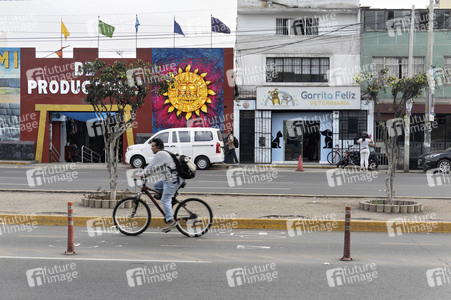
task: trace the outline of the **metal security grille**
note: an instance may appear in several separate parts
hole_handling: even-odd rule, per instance
[[[266,69],[272,71],[276,76],[266,78],[266,82],[328,82],[329,61],[329,58],[321,58],[279,57],[268,57],[266,60]]]
[[[272,163],[271,132],[272,123],[271,116],[271,111],[255,111],[255,143],[254,141],[255,149],[255,163]]]
[[[341,143],[340,147],[343,148],[348,142],[360,137],[362,133],[367,131],[367,111],[339,111],[339,139]]]
[[[241,110],[240,113],[240,141],[239,139],[240,144],[239,151],[240,155],[239,159],[241,163],[254,163],[255,155],[255,111]]]

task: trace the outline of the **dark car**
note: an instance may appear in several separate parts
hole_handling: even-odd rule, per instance
[[[424,172],[429,169],[438,168],[443,172],[449,173],[451,169],[451,148],[447,148],[449,149],[439,151],[435,151],[423,154],[418,159],[418,167],[423,169]]]

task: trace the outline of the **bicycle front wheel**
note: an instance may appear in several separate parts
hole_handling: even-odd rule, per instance
[[[175,210],[174,217],[177,221],[177,229],[183,234],[189,237],[198,237],[204,235],[208,231],[212,224],[213,218],[213,214],[211,209],[207,203],[202,200],[194,198],[190,198],[181,202]]]
[[[341,160],[341,156],[339,152],[337,151],[333,151],[329,153],[327,157],[327,161],[330,162],[328,163],[334,165],[340,162]]]
[[[116,206],[113,211],[113,220],[116,227],[121,233],[131,236],[135,236],[140,234],[146,230],[149,226],[151,219],[151,215],[150,210],[147,204],[142,200],[135,197],[126,198],[118,202]]]

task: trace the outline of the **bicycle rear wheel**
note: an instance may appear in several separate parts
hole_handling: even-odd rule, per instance
[[[177,221],[177,229],[183,234],[189,237],[198,237],[204,235],[208,231],[212,224],[213,218],[213,214],[211,209],[207,203],[202,200],[194,198],[190,198],[181,202],[175,210],[174,217]]]
[[[329,163],[330,164],[334,165],[340,162],[341,160],[341,156],[339,152],[337,151],[331,151],[327,156],[327,160]]]
[[[135,236],[140,234],[146,230],[149,226],[151,219],[151,213],[149,208],[147,204],[142,200],[135,197],[130,197],[119,201],[113,211],[113,219],[114,223],[119,231],[124,234],[131,236]],[[122,206],[122,204],[124,208],[118,208]]]

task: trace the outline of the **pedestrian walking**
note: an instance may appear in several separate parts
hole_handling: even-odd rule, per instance
[[[228,159],[232,154],[233,159],[236,164],[240,163],[239,162],[236,155],[234,141],[233,131],[231,130],[230,130],[227,137],[227,141],[226,146],[228,150],[228,151],[223,162],[226,163]]]

